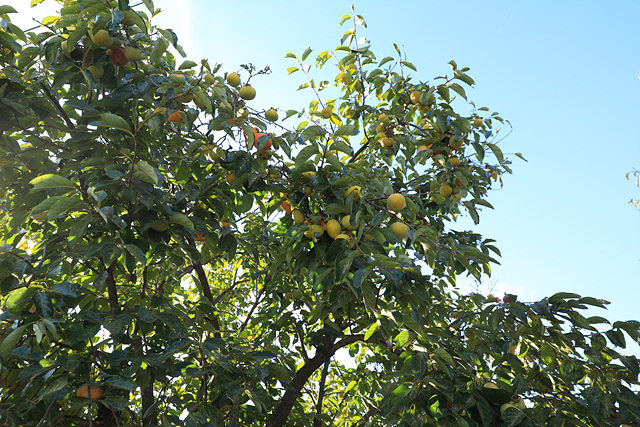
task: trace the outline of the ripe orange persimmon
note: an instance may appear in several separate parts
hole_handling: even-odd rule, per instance
[[[169,115],[167,119],[169,122],[176,123],[182,123],[183,121],[182,115],[181,115],[180,111],[175,111]]]
[[[266,135],[265,133],[261,133],[256,130],[255,128],[252,128],[254,135],[254,146],[258,147],[258,150],[267,150],[271,148],[272,146],[272,141],[270,137],[262,146],[258,146],[258,141],[262,136]]]
[[[77,396],[85,398],[89,398],[92,400],[96,400],[100,399],[103,395],[103,391],[102,391],[101,387],[95,386],[91,386],[84,384],[77,389],[76,394]]]
[[[292,212],[292,208],[290,203],[287,200],[280,205],[285,212],[290,213]]]
[[[120,48],[116,49],[110,49],[107,51],[107,55],[111,58],[114,65],[121,66],[126,65],[129,61],[129,60],[125,55],[124,50]]]

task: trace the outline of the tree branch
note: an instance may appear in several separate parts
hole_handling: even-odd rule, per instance
[[[45,94],[50,101],[58,111],[68,127],[71,129],[76,129],[73,123],[66,112],[61,106],[57,99],[43,83],[40,83],[40,87],[44,90]]]
[[[321,376],[320,385],[316,406],[316,415],[314,418],[314,427],[322,427],[322,422],[320,418],[322,414],[323,401],[326,389],[326,379],[330,363],[329,361],[325,362]]]
[[[205,296],[214,306],[215,301],[211,291],[210,285],[202,264],[199,261],[192,264],[199,280]],[[219,332],[213,333],[216,338],[221,338],[220,331],[220,323],[218,317],[214,315],[211,320],[212,326]]]
[[[117,289],[114,274],[115,269],[117,260],[111,263],[106,269],[107,275],[106,281],[108,293],[108,297],[114,316],[118,312],[119,308]]]
[[[36,266],[36,269],[39,269],[41,267],[48,256],[48,248],[49,246],[57,241],[62,239],[68,237],[68,234],[64,233],[66,234],[61,234],[53,238],[45,243],[43,247],[43,252],[42,257],[40,261]]]
[[[267,423],[265,427],[277,427],[284,426],[291,411],[300,394],[301,391],[305,384],[314,372],[334,355],[336,351],[348,345],[363,339],[363,335],[355,335],[344,338],[335,344],[318,348],[315,356],[303,365],[297,372],[295,376],[287,387],[287,391],[283,395]]]
[[[379,409],[372,406],[370,406],[368,410],[359,421],[357,427],[364,427],[367,423],[371,417],[375,416],[379,411],[380,413]]]

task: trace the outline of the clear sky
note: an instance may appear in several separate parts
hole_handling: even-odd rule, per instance
[[[478,106],[486,106],[511,122],[514,131],[500,144],[505,153],[521,152],[529,160],[525,163],[512,155],[514,175],[506,176],[504,189],[492,192],[489,199],[496,209],[483,211],[478,232],[495,239],[503,255],[490,280],[495,284],[494,294],[517,293],[525,301],[537,300],[561,290],[607,299],[612,302],[608,313],[595,313],[614,320],[640,319],[636,304],[640,301],[640,214],[628,202],[633,197],[640,198],[640,189],[624,179],[626,173],[640,167],[639,115],[640,83],[640,2],[634,1],[455,1],[409,1],[395,4],[388,1],[354,0],[356,12],[365,16],[369,29],[363,34],[373,42],[373,52],[380,58],[393,54],[393,42],[404,48],[408,59],[418,67],[417,79],[429,81],[450,71],[447,63],[454,58],[460,67],[468,66],[477,85],[466,93]],[[258,93],[254,106],[302,109],[308,105],[312,93],[295,90],[302,81],[299,72],[288,77],[285,68],[296,64],[282,58],[288,50],[300,55],[309,46],[315,53],[336,48],[346,27],[339,27],[340,16],[349,12],[349,2],[332,1],[316,2],[270,1],[154,0],[155,6],[163,9],[156,23],[175,30],[190,59],[208,58],[211,63],[223,63],[222,71],[238,71],[239,65],[251,62],[259,68],[269,65],[273,74],[251,81]],[[39,7],[21,14],[44,16]],[[468,221],[455,227],[471,228]]]

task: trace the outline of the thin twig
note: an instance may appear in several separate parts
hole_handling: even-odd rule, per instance
[[[48,249],[49,245],[55,243],[55,242],[64,238],[68,237],[68,234],[65,233],[57,236],[48,241],[44,244],[43,249],[42,257],[39,263],[36,265],[36,269],[39,269],[47,258],[48,256]]]
[[[57,99],[43,83],[40,83],[40,87],[42,88],[45,93],[47,97],[58,111],[65,122],[70,129],[75,129],[75,126],[64,109],[62,107]]]

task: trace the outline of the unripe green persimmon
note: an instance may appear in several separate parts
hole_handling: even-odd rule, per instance
[[[104,69],[101,65],[97,64],[95,64],[88,67],[87,66],[87,71],[89,71],[92,75],[95,80],[99,80],[104,74]]]
[[[358,229],[359,227],[359,220],[355,225],[351,225],[351,215],[346,215],[348,216],[343,217],[341,221],[342,226],[347,230],[349,231],[353,231]]]
[[[270,168],[268,169],[269,177],[273,179],[278,179],[282,177],[282,175],[280,171],[278,169],[274,168]]]
[[[240,83],[240,76],[236,73],[229,73],[226,80],[230,86],[237,87]]]
[[[238,92],[240,97],[245,100],[251,100],[255,98],[256,94],[256,92],[254,88],[248,85],[244,85]]]
[[[273,107],[265,112],[265,118],[271,122],[274,122],[278,120],[278,116],[277,109],[276,111]]]
[[[307,172],[303,172],[302,175],[304,179],[307,183],[311,183],[312,181],[312,177],[316,175],[317,174],[313,171],[305,171]]]
[[[323,236],[324,232],[324,228],[320,225],[314,224],[309,226],[309,229],[304,232],[305,237],[309,239],[313,239],[314,237],[317,239]]]
[[[163,232],[167,230],[168,228],[168,224],[165,222],[160,222],[155,224],[150,228],[152,229],[159,232]]]
[[[10,292],[8,297],[6,301],[6,310],[15,315],[21,311],[26,309],[26,306],[32,298],[36,292],[36,289],[32,287],[23,287],[14,290]]]
[[[210,73],[208,72],[204,74],[203,79],[206,85],[212,85],[216,82],[215,77]]]
[[[304,214],[301,210],[297,209],[294,209],[292,212],[292,217],[294,222],[298,224],[299,224],[303,223],[305,219],[305,215]]]
[[[405,208],[406,204],[405,199],[403,195],[398,193],[394,193],[389,196],[387,200],[387,209],[394,212],[398,212]]]
[[[142,52],[138,49],[134,47],[130,46],[127,46],[124,50],[124,56],[131,61],[138,61],[142,60],[144,56]]]
[[[342,197],[346,198],[351,194],[353,193],[353,200],[357,202],[361,201],[361,194],[360,196],[361,191],[361,187],[360,186],[356,186],[354,185],[347,189]]]
[[[331,118],[333,111],[331,107],[327,106],[322,109],[321,112],[322,117],[326,119]]]
[[[116,37],[112,37],[112,41],[110,45],[106,47],[109,49],[120,49],[122,46],[122,41]]]
[[[447,197],[451,195],[453,191],[452,187],[448,184],[444,184],[440,187],[439,192],[442,196]]]
[[[504,412],[509,408],[519,409],[515,406],[509,403],[504,403],[500,408],[500,412],[501,416],[504,416]]]
[[[342,239],[343,239],[347,240],[348,243],[350,248],[354,248],[353,247],[355,243],[353,240],[352,236],[350,236],[346,234],[338,234],[335,238],[335,240]]]
[[[102,29],[98,31],[92,36],[92,39],[93,43],[100,47],[108,47],[112,42],[113,41],[107,30]]]
[[[401,222],[393,222],[390,227],[392,232],[396,237],[398,240],[402,240],[408,236],[409,227],[405,224]]]
[[[410,99],[413,104],[421,104],[422,102],[422,92],[418,90],[412,90],[410,94]]]
[[[394,143],[394,142],[393,138],[392,138],[385,136],[381,138],[380,137],[380,141],[381,145],[385,147],[385,148],[389,148],[393,147]]]
[[[333,239],[334,239],[339,235],[340,235],[342,231],[340,223],[336,220],[334,219],[330,219],[326,224],[326,231],[329,236]]]

